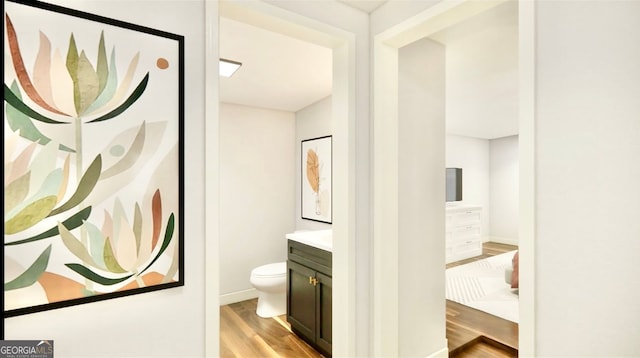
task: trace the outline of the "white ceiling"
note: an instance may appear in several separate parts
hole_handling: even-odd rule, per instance
[[[357,9],[361,10],[367,13],[371,13],[387,1],[388,0],[339,0],[339,1]]]
[[[332,90],[332,50],[277,33],[269,31],[227,18],[220,18],[220,57],[242,63],[241,68],[230,78],[220,77],[220,97],[222,102],[294,112],[330,95]]]
[[[517,134],[517,2],[511,1],[435,34],[431,38],[447,45],[447,132],[452,134],[491,139]],[[332,83],[332,51],[327,48],[226,18],[220,18],[220,57],[244,63],[239,71],[231,78],[220,78],[220,97],[223,102],[295,112],[330,95]],[[348,5],[366,12],[373,11],[387,1],[340,0]]]

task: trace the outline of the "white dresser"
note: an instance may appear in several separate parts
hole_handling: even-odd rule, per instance
[[[450,206],[446,207],[446,263],[457,261],[472,257],[482,255],[481,219],[481,215],[482,207],[478,206],[462,205],[457,206]]]

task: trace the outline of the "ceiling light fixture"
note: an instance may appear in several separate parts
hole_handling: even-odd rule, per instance
[[[219,64],[219,75],[225,77],[231,77],[242,65],[242,63],[234,61],[221,58],[220,57]]]

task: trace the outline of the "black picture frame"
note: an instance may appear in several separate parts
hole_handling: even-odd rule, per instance
[[[29,142],[35,157],[44,150],[55,154],[55,159],[38,168],[41,172],[50,167],[66,181],[67,189],[59,188],[59,193],[35,200],[33,195],[16,200],[17,186],[25,187],[5,171],[5,240],[2,249],[5,289],[2,296],[4,318],[177,287],[184,285],[184,72],[184,36],[39,1],[6,0],[4,38],[12,54],[12,64],[5,64],[5,128],[7,120],[14,133],[5,133],[5,154],[9,146],[17,158],[28,155],[18,143]],[[74,115],[52,104],[64,81],[38,82],[30,78],[28,69],[33,64],[34,71],[45,69],[49,77],[69,79],[73,89]],[[46,52],[47,47],[66,50],[65,66],[56,68],[56,52]],[[65,142],[55,135],[74,126],[75,141]],[[38,221],[25,223],[26,213],[39,213]],[[94,143],[91,133],[110,142]],[[77,128],[93,128],[82,133],[86,137],[78,136]],[[132,46],[140,54],[125,58],[130,51]],[[93,84],[99,84],[99,93],[90,93]],[[42,36],[38,41],[39,31],[45,35],[44,48]],[[27,127],[37,129],[27,136]],[[53,95],[43,95],[47,87]],[[46,132],[54,125],[56,131]],[[42,215],[44,208],[51,210]]]
[[[332,224],[332,135],[308,139],[301,141],[301,215],[303,219]]]

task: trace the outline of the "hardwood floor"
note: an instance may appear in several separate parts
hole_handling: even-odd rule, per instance
[[[256,313],[257,298],[220,307],[220,356],[228,358],[262,358],[273,357],[312,358],[323,357],[320,354],[290,331],[284,315],[273,318],[260,318]]]
[[[257,299],[254,299],[220,307],[220,357],[232,358],[273,357],[305,357],[314,358],[322,356],[307,344],[290,331],[285,316],[270,318],[261,318],[255,314]],[[446,332],[450,357],[465,358],[518,357],[518,325],[514,323],[454,302],[446,300]],[[448,264],[448,268],[517,249],[516,246],[494,243],[484,243],[483,248],[483,256]]]

